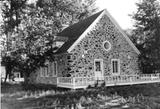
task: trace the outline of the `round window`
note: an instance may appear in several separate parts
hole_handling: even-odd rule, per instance
[[[103,44],[105,50],[109,51],[111,49],[111,45],[109,41],[105,41]]]

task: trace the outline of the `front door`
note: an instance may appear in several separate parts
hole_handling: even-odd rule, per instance
[[[98,80],[103,80],[104,79],[103,72],[103,60],[101,59],[95,59],[94,61],[94,65],[95,79]]]

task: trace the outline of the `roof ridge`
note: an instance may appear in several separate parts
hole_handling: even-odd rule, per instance
[[[87,18],[72,25],[66,28],[61,32],[56,35],[59,36],[68,37],[68,41],[65,42],[59,49],[56,53],[58,53],[67,52],[67,51],[74,43],[85,31],[89,28],[92,24],[101,14],[104,10],[100,11],[94,14],[89,17],[87,17]]]
[[[72,34],[65,34],[70,30],[74,30],[73,33],[77,28],[75,27],[80,27],[82,30],[82,27],[84,27],[82,31],[81,29],[81,33],[82,33],[93,23],[91,22],[95,22],[93,21],[105,10],[101,10],[103,11],[100,11],[82,20],[69,26],[60,32],[56,34],[58,35],[56,36],[62,36],[69,37],[73,36],[71,37],[76,37],[71,35],[74,35],[76,33]],[[80,32],[78,35],[80,36]]]

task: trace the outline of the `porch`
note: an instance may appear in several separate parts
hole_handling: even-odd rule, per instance
[[[99,85],[105,82],[105,86],[109,86],[124,85],[141,84],[151,83],[155,83],[160,82],[160,73],[158,74],[149,74],[133,75],[127,75],[111,76],[106,76],[101,78],[99,83],[98,84]],[[98,80],[94,77],[58,77],[57,80],[57,86],[59,87],[70,88],[72,89],[87,88],[90,84],[91,86],[96,84],[99,80]]]

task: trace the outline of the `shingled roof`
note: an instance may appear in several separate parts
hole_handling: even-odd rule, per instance
[[[67,51],[72,45],[81,35],[95,20],[103,11],[101,11],[83,20],[68,27],[61,32],[56,35],[59,36],[68,37],[68,41],[65,42],[59,49],[56,53],[63,53]]]

